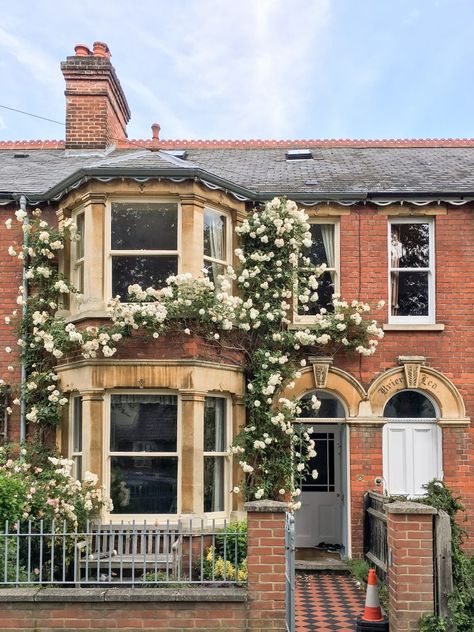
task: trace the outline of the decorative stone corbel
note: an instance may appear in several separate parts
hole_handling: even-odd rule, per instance
[[[426,360],[425,356],[399,356],[398,360],[400,364],[404,367],[406,386],[408,388],[413,389],[418,387],[421,367],[425,364]]]
[[[316,388],[326,388],[328,371],[330,367],[333,363],[333,357],[328,357],[310,356],[309,359],[310,364],[313,366],[313,370],[315,383]]]

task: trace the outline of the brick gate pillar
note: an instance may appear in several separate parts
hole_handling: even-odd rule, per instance
[[[419,619],[424,613],[432,614],[434,610],[433,526],[433,515],[438,512],[433,507],[413,502],[395,502],[384,505],[387,516],[387,532],[389,559],[388,569],[390,632],[410,632],[419,630]]]
[[[249,610],[249,632],[267,632],[271,630],[285,630],[285,513],[287,509],[286,503],[276,501],[264,500],[260,501],[247,502],[245,506],[248,522],[248,588]]]

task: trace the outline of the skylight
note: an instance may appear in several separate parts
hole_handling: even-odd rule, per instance
[[[314,158],[312,152],[310,149],[288,149],[286,154],[287,160],[306,160]]]

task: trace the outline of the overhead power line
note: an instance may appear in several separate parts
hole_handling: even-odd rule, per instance
[[[60,125],[65,126],[64,122],[57,121],[49,118],[24,111],[0,104],[0,108],[1,108],[15,112],[25,115],[40,119]]]

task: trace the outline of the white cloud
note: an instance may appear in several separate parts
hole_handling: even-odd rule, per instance
[[[0,49],[14,57],[16,61],[27,69],[37,82],[40,82],[56,92],[61,85],[61,79],[58,75],[58,61],[38,47],[34,46],[27,40],[11,34],[0,26]]]
[[[156,76],[151,93],[160,93],[158,121],[175,136],[183,130],[182,120],[174,115],[172,104],[165,111],[164,102],[177,104],[187,119],[199,121],[193,135],[212,137],[276,137],[291,136],[306,108],[305,95],[308,82],[324,70],[320,63],[324,48],[324,41],[331,17],[331,0],[321,0],[316,3],[282,0],[243,0],[239,3],[225,3],[220,0],[202,0],[187,5],[187,11],[177,11],[166,18],[166,26],[157,37],[149,30],[142,27],[133,34],[149,52],[150,76],[155,62]],[[168,82],[173,85],[170,97],[164,95],[164,69],[157,64],[167,63]],[[124,85],[133,85],[133,79],[123,77]]]

